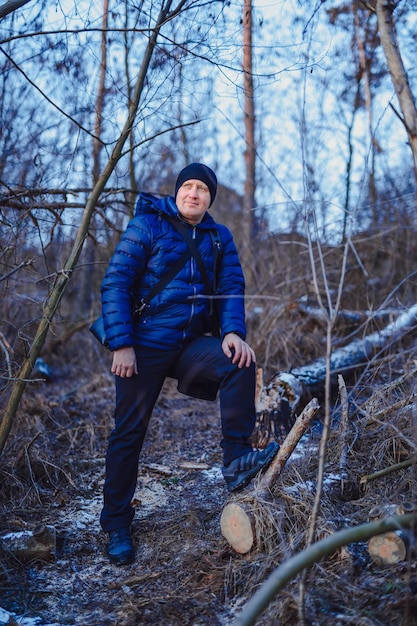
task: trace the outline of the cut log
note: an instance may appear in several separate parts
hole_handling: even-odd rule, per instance
[[[257,486],[247,494],[235,496],[233,500],[226,504],[222,512],[220,523],[222,534],[235,551],[241,554],[249,552],[255,544],[256,538],[259,534],[256,527],[259,523],[259,503],[271,500],[271,489],[300,439],[307,429],[319,407],[317,399],[313,399],[298,417],[293,427]]]
[[[399,530],[385,533],[371,538],[368,543],[368,551],[370,556],[374,562],[380,565],[385,565],[397,563],[406,560],[411,542],[408,534],[405,531]]]
[[[56,555],[56,531],[53,526],[45,525],[40,525],[31,530],[27,530],[15,532],[3,532],[0,536],[0,545],[3,550],[12,554],[19,559],[23,561],[37,560],[48,561],[53,560]]]
[[[230,502],[224,509],[222,513],[220,522],[222,534],[235,551],[241,554],[246,554],[253,548],[255,533],[252,531],[255,523],[253,512],[249,504]]]
[[[397,563],[405,560],[409,555],[410,547],[413,543],[413,534],[409,531],[398,529],[379,535],[372,537],[368,543],[368,552],[373,561],[380,565],[385,565]],[[414,512],[416,507],[412,502],[404,502],[400,504],[388,503],[374,506],[369,512],[369,519],[372,521],[377,521],[393,515],[403,515]]]

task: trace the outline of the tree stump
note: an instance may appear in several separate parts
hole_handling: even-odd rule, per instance
[[[240,554],[244,554],[250,551],[256,542],[256,537],[260,535],[258,529],[263,523],[264,512],[261,506],[271,500],[271,489],[302,436],[306,431],[319,407],[318,401],[314,397],[297,418],[293,426],[264,475],[249,493],[235,496],[225,506],[222,512],[220,522],[221,530],[223,535],[233,549]]]

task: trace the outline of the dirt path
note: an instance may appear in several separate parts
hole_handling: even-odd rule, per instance
[[[32,521],[53,525],[57,533],[57,559],[49,563],[13,564],[9,564],[8,588],[1,590],[0,606],[19,617],[18,623],[26,625],[47,626],[82,624],[91,626],[149,624],[170,625],[220,625],[229,623],[234,610],[224,595],[224,569],[230,556],[228,547],[221,536],[219,522],[221,509],[227,494],[221,473],[219,417],[217,404],[201,402],[180,396],[169,383],[155,410],[153,422],[143,451],[135,500],[137,507],[133,530],[137,552],[135,562],[130,566],[120,568],[110,564],[105,555],[106,538],[99,525],[104,475],[104,440],[101,454],[89,459],[74,454],[70,461],[72,482],[79,489],[70,488],[71,495],[59,490],[52,501],[32,511]],[[15,525],[30,527],[29,511],[15,509],[11,514]],[[71,401],[76,406],[80,400],[80,390]],[[14,524],[9,516],[9,527]]]
[[[218,404],[194,400],[178,394],[173,384],[167,383],[155,409],[141,459],[133,531],[137,552],[134,564],[121,568],[111,565],[105,555],[106,538],[99,525],[107,437],[112,427],[113,381],[107,373],[72,381],[64,369],[59,382],[37,387],[22,403],[22,414],[8,446],[7,455],[0,459],[0,532],[29,529],[40,523],[54,525],[57,535],[57,558],[50,562],[24,562],[0,551],[0,624],[27,626],[232,626],[234,618],[272,570],[304,546],[316,488],[318,454],[296,451],[288,463],[274,494],[274,523],[267,550],[256,550],[245,556],[234,554],[220,533],[220,514],[228,496],[221,473],[220,424]],[[311,625],[417,626],[417,562],[415,558],[386,567],[371,562],[364,543],[343,549],[309,572],[306,606]],[[340,492],[338,429],[330,443],[318,533],[321,537],[347,526],[363,523],[376,502],[416,501],[413,468],[372,483],[364,491]],[[415,434],[411,429],[413,403],[404,411],[390,414],[384,430],[366,417],[353,423],[348,470],[356,482],[363,473],[396,462],[399,454],[407,454],[402,433],[411,441]],[[277,596],[259,620],[259,626],[298,625],[299,580],[294,580]],[[78,369],[68,362],[68,374]],[[6,622],[13,613],[15,621]],[[382,398],[376,395],[378,408]]]

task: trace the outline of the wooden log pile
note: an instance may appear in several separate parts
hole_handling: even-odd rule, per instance
[[[252,549],[259,534],[257,527],[258,523],[256,514],[260,503],[270,501],[272,488],[281,473],[282,469],[319,409],[319,403],[315,397],[307,403],[314,393],[323,388],[328,363],[324,357],[315,360],[309,364],[292,370],[288,373],[278,372],[265,386],[262,369],[258,369],[256,398],[257,424],[253,439],[254,445],[263,449],[270,441],[275,440],[281,444],[281,448],[262,479],[255,482],[255,487],[242,495],[233,496],[223,509],[220,522],[222,534],[236,551],[243,554]],[[385,349],[417,327],[417,304],[400,314],[382,330],[353,341],[346,346],[335,349],[330,358],[330,371],[336,382],[339,373],[345,370],[366,365],[377,352]],[[383,553],[385,549],[371,545],[372,554]],[[404,551],[397,547],[390,551],[400,558]],[[301,405],[305,407],[299,416],[294,418]],[[394,541],[392,537],[386,538],[386,544]],[[406,544],[406,539],[401,536],[401,541]],[[375,555],[375,559],[384,557]]]

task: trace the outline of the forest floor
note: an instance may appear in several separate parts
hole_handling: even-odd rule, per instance
[[[43,523],[54,527],[57,535],[56,556],[50,561],[27,561],[0,550],[0,622],[25,626],[61,626],[65,625],[114,626],[227,626],[232,624],[254,592],[280,563],[303,547],[314,496],[317,465],[318,424],[308,436],[308,445],[290,459],[279,480],[273,505],[278,521],[275,535],[269,541],[269,549],[258,548],[246,555],[236,554],[221,535],[220,516],[228,495],[221,473],[219,404],[199,401],[178,394],[173,381],[168,380],[157,404],[140,461],[133,528],[136,556],[134,563],[124,567],[111,566],[105,554],[106,538],[99,525],[102,495],[106,441],[112,427],[113,380],[108,371],[107,354],[95,357],[95,374],[74,356],[57,366],[57,376],[50,382],[35,382],[21,404],[21,414],[0,464],[0,532],[19,532]],[[307,579],[306,624],[395,626],[417,625],[417,563],[415,557],[389,566],[378,565],[369,558],[366,544],[348,546],[312,569]],[[415,475],[412,467],[365,489],[342,495],[336,465],[329,460],[319,525],[322,536],[340,528],[365,522],[370,509],[377,503],[415,500]],[[258,625],[300,624],[298,615],[299,579],[287,585],[258,620]],[[378,436],[375,425],[366,437],[358,434],[361,424],[355,425],[356,437],[350,449],[350,471],[357,477],[376,464],[369,442]]]

